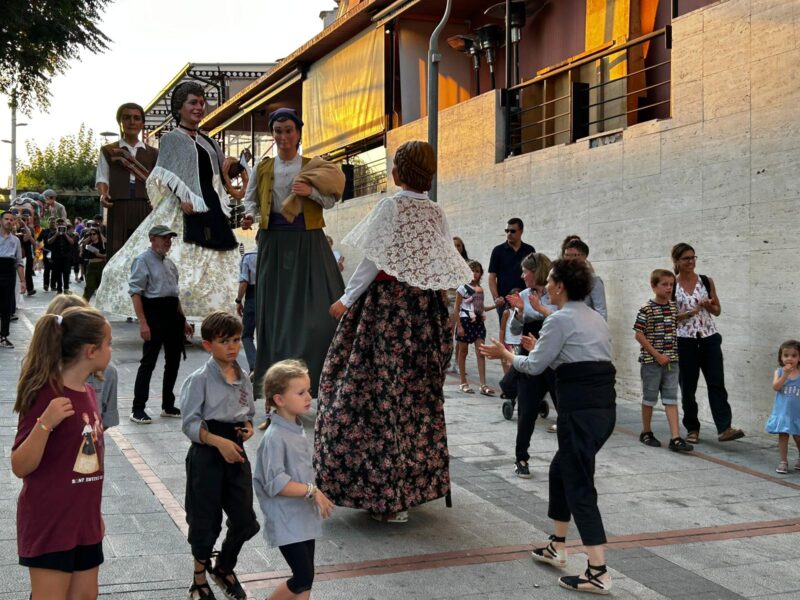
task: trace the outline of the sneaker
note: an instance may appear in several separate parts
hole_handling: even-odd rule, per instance
[[[27,296],[29,297],[34,295],[36,294],[36,290],[31,290],[27,292]]]
[[[662,446],[661,442],[657,439],[651,431],[646,432],[642,432],[639,437],[639,441],[643,444],[650,447],[660,447]]]
[[[527,479],[531,478],[531,476],[528,464],[524,461],[515,461],[515,467],[514,472],[519,478]]]
[[[557,424],[554,423],[547,428],[547,432],[550,433],[557,433]]]
[[[788,462],[786,461],[781,461],[778,465],[775,470],[776,473],[781,474],[787,474],[788,472]]]
[[[130,417],[130,421],[140,424],[148,424],[152,423],[152,419],[150,417],[144,410],[136,410],[131,413]]]
[[[181,418],[181,410],[175,407],[166,408],[162,409],[161,413],[161,417],[177,418]]]
[[[730,427],[718,435],[718,441],[723,442],[731,441],[739,439],[745,437],[745,433],[741,430]]]
[[[241,585],[236,575],[233,571],[226,573],[215,566],[211,573],[211,578],[221,590],[224,597],[230,600],[247,600],[247,594]],[[230,577],[234,581],[229,581]]]
[[[44,287],[44,291],[47,292],[49,291],[49,286],[45,285]]]
[[[10,320],[11,322],[18,321],[19,317],[15,314],[12,314],[10,318]]]
[[[794,465],[794,470],[800,470],[800,458],[798,458]]]
[[[693,446],[689,444],[681,437],[676,437],[678,438],[671,439],[669,443],[669,450],[676,452],[689,452],[693,451]]]
[[[0,337],[0,348],[13,349],[14,347],[13,343],[12,343],[5,337]]]

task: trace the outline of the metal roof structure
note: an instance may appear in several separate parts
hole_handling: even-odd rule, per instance
[[[187,63],[176,74],[156,95],[145,107],[145,134],[151,138],[172,129],[174,125],[170,112],[169,105],[170,92],[178,84],[187,81],[194,81],[202,85],[206,91],[206,101],[210,112],[216,109],[250,83],[262,77],[272,69],[276,63]]]

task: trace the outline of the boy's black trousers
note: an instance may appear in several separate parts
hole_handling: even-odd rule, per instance
[[[201,561],[209,561],[215,543],[221,532],[223,512],[226,516],[227,532],[215,564],[224,572],[231,572],[235,568],[239,554],[245,542],[255,536],[260,529],[253,507],[253,489],[250,463],[245,454],[245,462],[230,464],[226,462],[218,450],[211,446],[193,443],[189,449],[186,459],[187,482],[185,504],[187,522],[189,526],[188,538],[194,558]],[[234,428],[240,425],[207,421],[209,431],[232,440],[243,446]],[[223,434],[225,429],[231,430],[228,434]]]

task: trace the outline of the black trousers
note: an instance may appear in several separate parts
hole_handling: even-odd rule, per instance
[[[559,448],[552,460],[549,472],[549,495],[548,516],[553,520],[567,522],[573,517],[584,545],[600,545],[607,541],[597,502],[597,494],[594,484],[595,457],[613,431],[615,425],[616,411],[613,405],[608,408],[593,408],[567,411],[560,409],[557,420],[557,431]]]
[[[188,538],[194,558],[203,561],[210,559],[214,545],[221,532],[223,511],[227,517],[226,523],[227,531],[217,559],[217,565],[225,572],[233,571],[244,543],[256,535],[260,529],[253,507],[253,492],[250,462],[230,464],[225,461],[219,451],[214,447],[192,443],[186,458],[187,479],[185,505],[187,522],[189,526]]]
[[[52,260],[51,271],[51,289],[55,289],[59,293],[69,291],[69,284],[71,261],[69,257],[56,257]]]
[[[52,274],[52,259],[45,256],[43,259],[43,287],[49,290],[51,286]]]
[[[15,270],[10,270],[10,272],[0,272],[0,337],[8,337],[10,332],[10,320],[15,304],[17,287],[16,286],[17,279]],[[9,271],[1,266],[4,271]]]
[[[178,298],[160,298],[150,299],[142,297],[145,315],[151,334],[150,340],[144,342],[142,356],[135,380],[132,410],[144,410],[149,397],[150,383],[160,352],[163,346],[165,363],[162,387],[162,409],[173,408],[175,403],[174,389],[182,356],[184,351],[184,330],[185,318],[178,312]]]
[[[678,338],[679,370],[679,381],[681,390],[683,414],[683,424],[687,431],[699,431],[698,408],[696,400],[696,391],[701,370],[707,386],[709,404],[718,434],[731,427],[732,414],[724,381],[723,355],[721,349],[722,336],[718,333],[705,338]]]
[[[34,273],[34,259],[32,255],[28,255],[25,260],[25,272],[26,288],[28,293],[34,291],[34,283],[33,279]]]
[[[543,373],[535,376],[519,373],[518,378],[518,394],[517,398],[518,406],[517,434],[515,448],[516,460],[527,462],[530,457],[528,451],[536,420],[539,414],[540,405],[544,400],[545,395],[549,392],[556,405],[556,384],[555,372],[548,367]]]
[[[294,594],[299,594],[311,589],[313,584],[314,574],[314,565],[315,543],[315,539],[312,539],[301,542],[280,546],[279,549],[290,568],[292,572],[292,576],[287,582],[288,589]]]

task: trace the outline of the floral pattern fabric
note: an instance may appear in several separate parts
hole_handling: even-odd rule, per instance
[[[380,281],[372,284],[342,318],[328,352],[320,381],[318,414],[316,420],[314,462],[318,485],[335,504],[382,514],[395,513],[443,496],[449,491],[450,485],[443,388],[446,366],[452,350],[452,333],[449,327],[446,303],[439,292],[415,288],[398,281]]]

